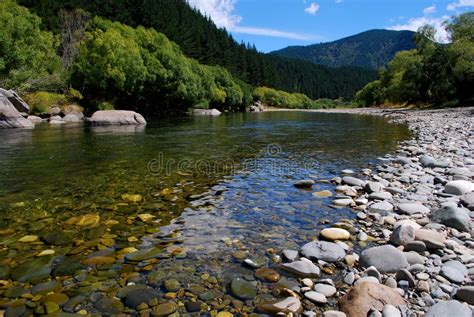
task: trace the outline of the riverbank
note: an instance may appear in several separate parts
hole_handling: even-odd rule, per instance
[[[472,219],[474,207],[474,185],[472,181],[474,174],[473,145],[474,121],[474,108],[459,108],[425,111],[418,111],[379,109],[357,109],[307,110],[313,112],[326,112],[384,116],[397,123],[407,123],[413,134],[413,138],[400,144],[398,153],[380,158],[378,165],[358,172],[347,170],[331,181],[337,186],[333,206],[351,206],[357,213],[357,223],[340,222],[320,232],[321,241],[308,243],[298,252],[320,266],[327,266],[331,261],[338,267],[343,267],[343,281],[325,280],[301,280],[302,304],[307,310],[311,303],[325,304],[329,297],[337,297],[342,312],[325,312],[323,316],[410,316],[414,313],[418,316],[471,316],[474,294],[472,283],[474,268],[472,229]],[[305,259],[282,265],[289,270],[304,277],[319,273],[319,268]],[[354,252],[352,246],[358,244],[362,246],[368,243],[372,245],[360,253]],[[313,181],[308,181],[297,186],[310,186]],[[306,316],[316,316],[307,311]],[[315,195],[331,195],[321,192]]]
[[[420,201],[433,211],[437,205],[407,195],[423,195],[410,187],[424,169],[415,167],[417,154],[406,154],[411,163],[402,167],[391,161],[383,160],[393,171],[363,171],[366,163],[381,155],[395,152],[397,144],[409,136],[405,125],[391,125],[378,117],[282,113],[230,114],[218,117],[194,117],[175,125],[170,122],[150,122],[145,133],[103,133],[92,128],[72,127],[59,130],[45,124],[31,131],[3,131],[5,136],[20,136],[2,145],[2,169],[12,175],[0,174],[6,183],[0,206],[3,213],[0,241],[2,258],[0,306],[8,316],[54,313],[119,315],[252,316],[283,314],[341,316],[333,311],[375,302],[379,311],[385,304],[402,305],[419,312],[429,309],[422,294],[409,284],[407,289],[399,272],[387,272],[376,263],[377,271],[363,269],[363,249],[388,242],[395,221],[407,216],[399,215],[400,199]],[[444,242],[442,250],[432,250],[431,242],[423,242],[428,251],[419,251],[425,272],[410,271],[415,282],[437,283],[430,298],[449,298],[445,287],[459,285],[451,282],[440,287],[441,274],[433,271],[446,261],[441,257],[459,250],[450,242]],[[220,177],[199,173],[188,163],[209,163],[226,161],[231,152],[238,168]],[[352,288],[363,287],[361,281],[376,281],[395,288],[383,288],[383,304],[372,298],[382,284],[364,286],[365,302],[338,303]],[[158,159],[157,149],[162,150],[163,163],[186,161],[185,167],[160,171],[145,164]],[[463,232],[450,239],[469,247],[472,239]],[[382,200],[394,206],[393,211],[385,212],[372,206]],[[331,179],[349,165],[356,173],[344,170],[344,178],[334,178],[333,183],[339,186],[335,194]],[[440,192],[445,187],[433,176],[433,187]],[[429,116],[419,124],[422,130],[434,118]],[[461,255],[463,265],[472,271],[470,260]],[[416,213],[409,217],[423,224],[427,216],[416,217]],[[453,167],[460,160],[448,152]],[[450,131],[463,122],[453,119]],[[242,151],[229,152],[239,143]],[[13,164],[27,159],[29,164]],[[413,175],[406,184],[405,174]],[[420,150],[432,151],[421,144]],[[255,164],[238,164],[249,160]],[[57,173],[37,174],[53,170]],[[34,182],[41,178],[41,187]]]

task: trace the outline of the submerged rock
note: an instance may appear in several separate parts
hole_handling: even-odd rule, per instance
[[[26,262],[18,266],[11,271],[11,278],[15,281],[25,283],[29,282],[35,284],[41,281],[46,279],[50,276],[51,270],[51,260],[47,257],[42,257],[30,262]]]
[[[254,298],[257,294],[257,288],[250,282],[240,278],[236,278],[232,280],[230,287],[233,294],[237,297],[244,300],[249,300]]]

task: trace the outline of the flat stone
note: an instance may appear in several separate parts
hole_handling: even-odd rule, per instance
[[[300,277],[318,277],[320,274],[320,269],[311,261],[305,258],[302,258],[301,260],[283,264],[281,266],[283,270],[287,271],[296,275]]]
[[[447,316],[466,317],[472,317],[472,311],[467,305],[455,300],[448,301],[441,301],[430,307],[428,311],[424,317],[443,317]]]
[[[456,292],[455,297],[458,299],[471,305],[474,305],[474,286],[461,286]]]
[[[231,285],[231,290],[234,295],[239,298],[245,300],[249,300],[254,298],[257,294],[257,288],[251,283],[243,279],[239,278],[236,278],[232,280]]]
[[[333,202],[334,205],[337,206],[349,206],[353,204],[355,202],[350,198],[342,198],[340,199],[335,199]]]
[[[321,231],[320,235],[325,239],[334,241],[335,240],[346,240],[350,239],[350,234],[347,230],[340,228],[326,228]]]
[[[318,198],[327,198],[332,196],[333,195],[331,191],[327,190],[323,190],[323,191],[314,192],[313,195],[314,196]]]
[[[375,182],[371,181],[366,183],[364,189],[367,191],[365,192],[372,193],[381,192],[383,191],[385,187],[382,183],[378,182]]]
[[[347,315],[343,312],[331,310],[327,311],[326,310],[323,314],[323,317],[347,317]]]
[[[337,291],[337,290],[334,286],[326,284],[323,284],[319,283],[314,286],[314,289],[315,291],[324,295],[327,297],[331,297],[335,295]]]
[[[392,199],[392,194],[388,192],[374,192],[369,195],[369,199],[374,200],[387,200]]]
[[[415,231],[415,240],[422,241],[423,241],[428,249],[440,249],[444,248],[446,239],[444,235],[443,234],[433,230],[425,229],[419,229]]]
[[[454,283],[462,283],[467,275],[468,272],[466,267],[460,262],[455,260],[451,261],[449,261],[443,264],[443,265],[440,272],[442,276],[446,278],[450,281]]]
[[[305,297],[314,303],[320,304],[324,304],[327,303],[327,299],[325,295],[314,291],[309,291],[304,294]]]
[[[435,211],[431,214],[431,219],[434,221],[456,229],[465,232],[469,232],[471,228],[471,219],[468,211],[462,208],[457,207],[453,206],[446,206],[442,208]]]
[[[456,181],[451,181],[446,184],[445,187],[444,191],[449,194],[456,195],[460,196],[461,195],[474,191],[474,183],[464,180],[454,180]]]
[[[66,220],[66,224],[71,225],[75,225],[81,227],[91,227],[96,226],[99,222],[101,217],[97,214],[87,214],[85,215],[79,216],[71,218],[67,221]]]
[[[374,247],[364,250],[361,254],[360,259],[360,263],[362,267],[367,267],[374,266],[379,272],[384,273],[393,273],[405,268],[409,266],[405,256],[401,251],[390,245],[383,245],[385,246]]]
[[[357,178],[349,176],[345,176],[343,177],[342,178],[342,182],[350,186],[355,186],[364,187],[366,182]]]
[[[382,215],[393,211],[394,207],[392,204],[386,201],[380,201],[382,202],[377,202],[370,205],[369,207],[369,211],[375,213],[381,213]]]
[[[398,213],[407,215],[420,214],[427,214],[431,211],[429,209],[420,203],[402,203],[398,205],[397,204],[397,209]]]
[[[159,248],[152,248],[148,249],[145,249],[130,253],[125,256],[126,261],[139,262],[155,258],[159,257],[158,256],[163,254],[163,250]]]
[[[303,307],[301,303],[297,298],[293,297],[288,297],[284,299],[274,302],[264,303],[258,306],[258,311],[265,314],[270,314],[275,315],[279,313],[291,313],[296,315],[300,315],[303,311]]]
[[[346,252],[342,247],[335,243],[324,241],[314,241],[304,245],[301,249],[301,253],[307,258],[314,260],[322,260],[331,263],[335,262],[340,261],[345,258]]]

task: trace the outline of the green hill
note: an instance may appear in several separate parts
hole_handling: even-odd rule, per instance
[[[335,67],[348,66],[352,66],[363,67],[371,69],[377,69],[388,64],[394,57],[396,53],[400,51],[413,49],[415,46],[413,40],[414,32],[410,31],[370,30],[365,32],[338,40],[333,42],[310,45],[311,46],[292,46],[270,53],[274,55],[304,60],[317,64]]]
[[[226,68],[234,76],[241,80],[254,86],[266,86],[291,92],[303,93],[314,99],[343,97],[347,99],[352,99],[357,91],[369,82],[375,79],[377,75],[376,71],[354,67],[332,68],[307,62],[261,53],[254,48],[242,43],[237,43],[227,31],[219,28],[208,18],[189,6],[186,0],[125,0],[121,1],[103,0],[19,0],[19,3],[31,9],[42,18],[44,28],[59,34],[61,29],[58,13],[61,9],[81,8],[95,15],[134,27],[141,25],[153,29],[166,35],[169,39],[178,44],[185,55],[207,65],[218,65]]]

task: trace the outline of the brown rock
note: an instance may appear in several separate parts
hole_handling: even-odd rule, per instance
[[[271,282],[278,282],[280,279],[280,274],[276,271],[272,269],[266,268],[260,268],[262,269],[258,269],[255,273],[255,276],[260,279],[265,280]]]
[[[446,239],[443,233],[438,232],[433,230],[423,229],[419,229],[415,231],[415,240],[419,241],[423,241],[429,249],[442,249],[444,246]]]
[[[366,317],[371,309],[382,311],[385,305],[389,304],[394,306],[405,305],[405,302],[397,291],[384,285],[368,282],[362,282],[353,287],[344,297],[339,300],[339,305],[342,311],[346,313],[348,317]]]

